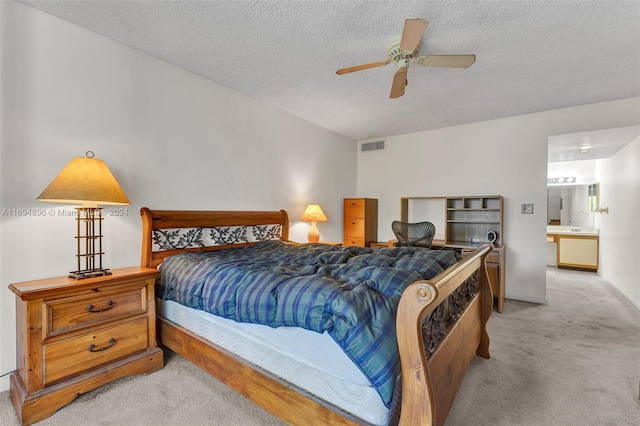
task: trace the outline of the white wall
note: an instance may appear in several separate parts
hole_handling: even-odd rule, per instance
[[[552,162],[548,163],[547,178],[561,177],[575,177],[577,181],[572,185],[588,185],[595,182],[595,160],[582,160],[570,161]],[[551,186],[564,186],[559,184],[557,185],[548,185]]]
[[[384,151],[358,152],[357,196],[379,198],[379,239],[384,240],[393,237],[389,224],[400,216],[400,198],[404,196],[485,195],[504,195],[504,242],[507,248],[506,259],[506,297],[516,299],[541,303],[546,302],[546,226],[547,148],[548,136],[636,125],[640,122],[640,105],[638,97],[581,106],[409,134],[387,137]],[[520,213],[521,203],[534,203],[534,215],[524,215]],[[633,271],[637,275],[637,265]]]
[[[0,209],[6,209],[0,217],[0,343],[0,375],[15,368],[15,327],[14,296],[7,288],[9,283],[64,275],[75,267],[74,219],[56,215],[60,211],[69,210],[69,206],[34,201],[39,194],[71,159],[91,150],[109,166],[131,201],[126,217],[105,218],[106,267],[115,268],[139,264],[141,224],[138,211],[143,206],[159,209],[182,209],[245,210],[287,209],[291,219],[291,239],[305,242],[309,224],[297,222],[306,204],[313,202],[321,205],[331,221],[318,224],[322,239],[338,241],[342,239],[342,198],[356,196],[356,146],[355,142],[132,49],[13,1],[0,1],[0,109]],[[46,216],[18,215],[17,209],[44,209]],[[0,391],[8,389],[8,376],[0,380]]]
[[[631,302],[640,309],[640,220],[638,220],[640,208],[640,137],[629,144],[611,158],[597,161],[596,170],[597,179],[600,183],[600,208],[609,207],[609,214],[595,213],[595,226],[600,229],[600,253],[599,274],[622,293]]]

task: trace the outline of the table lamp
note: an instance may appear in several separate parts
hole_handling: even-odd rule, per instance
[[[319,240],[319,234],[316,223],[328,220],[326,216],[319,205],[315,204],[312,204],[307,206],[300,220],[306,222],[311,222],[311,227],[308,234],[308,243],[317,243]]]
[[[79,279],[112,274],[109,270],[102,267],[102,258],[104,253],[102,247],[102,224],[103,218],[102,209],[97,205],[130,205],[129,200],[105,163],[101,160],[93,158],[93,152],[88,151],[85,157],[76,157],[62,170],[42,193],[37,197],[38,201],[54,202],[69,204],[81,204],[83,207],[76,208],[77,234],[77,270],[70,272],[69,277]]]

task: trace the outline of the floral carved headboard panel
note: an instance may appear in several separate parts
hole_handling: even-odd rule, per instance
[[[240,226],[184,228],[153,230],[152,241],[153,239],[153,251],[161,251],[191,248],[248,243],[253,242],[280,239],[282,235],[282,225],[262,225]]]

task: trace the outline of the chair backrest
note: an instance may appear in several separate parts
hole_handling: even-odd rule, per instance
[[[407,223],[398,221],[392,221],[392,229],[398,241],[394,246],[413,246],[430,248],[434,237],[436,228],[434,224],[430,222]]]

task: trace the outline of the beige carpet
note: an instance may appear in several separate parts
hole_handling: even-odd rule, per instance
[[[489,323],[492,359],[474,359],[447,421],[447,426],[487,425],[640,425],[640,312],[595,274],[548,268],[547,278],[549,304],[541,305],[507,300],[502,314],[494,313]],[[280,421],[234,392],[174,353],[166,352],[166,365],[164,369],[150,375],[125,378],[85,394],[38,425],[281,425]],[[0,425],[11,426],[18,425],[7,391],[0,394]]]

